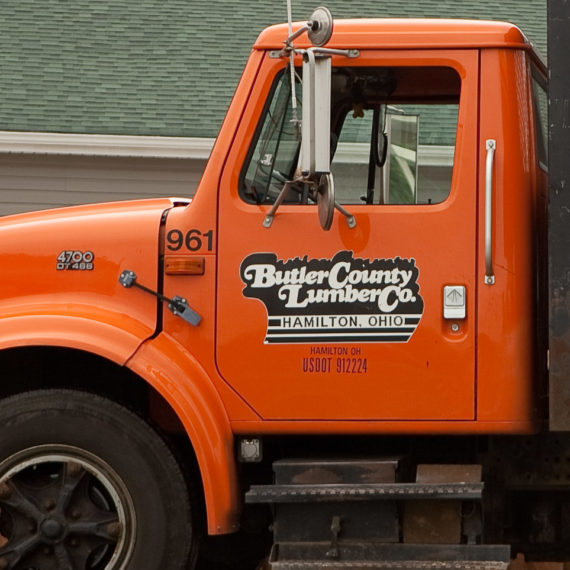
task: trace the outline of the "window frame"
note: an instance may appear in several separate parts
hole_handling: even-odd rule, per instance
[[[477,96],[472,94],[474,89],[478,93],[480,69],[475,67],[473,58],[479,52],[475,48],[468,50],[427,48],[416,52],[395,49],[386,50],[378,49],[362,50],[358,59],[350,59],[340,56],[332,56],[332,67],[415,67],[419,68],[444,67],[451,69],[457,74],[460,85],[454,148],[444,158],[452,161],[453,166],[449,193],[442,202],[401,204],[350,204],[350,209],[373,208],[418,208],[431,210],[445,207],[461,189],[458,185],[458,169],[459,165],[455,159],[462,148],[471,148],[473,142],[466,140],[464,126],[471,122],[470,116],[480,110],[473,103]],[[247,138],[239,141],[240,168],[236,169],[235,185],[231,193],[237,194],[245,207],[270,209],[271,203],[257,203],[243,194],[243,182],[262,130],[267,109],[271,104],[271,95],[275,93],[280,75],[288,69],[288,61],[268,51],[264,54],[265,64],[260,67],[263,80],[259,88],[254,87],[249,94],[253,95],[252,104],[248,112]],[[300,207],[315,207],[313,203],[305,204],[287,202],[282,205],[282,209],[289,206]],[[254,99],[256,92],[259,99],[263,98],[263,105]],[[300,66],[302,58],[296,57],[296,67]],[[464,87],[468,78],[468,89]]]
[[[535,65],[532,65],[531,72],[531,82],[532,104],[535,134],[535,149],[537,161],[539,168],[548,174],[548,111],[548,88],[547,81],[543,76]],[[539,104],[539,88],[544,95],[546,106],[546,115],[544,118],[547,124],[543,124],[543,118],[540,113]],[[539,145],[539,136],[543,144]]]

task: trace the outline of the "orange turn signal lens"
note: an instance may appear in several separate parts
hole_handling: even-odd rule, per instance
[[[205,270],[205,259],[202,257],[194,257],[172,256],[167,255],[165,258],[165,273],[168,275],[203,275]]]

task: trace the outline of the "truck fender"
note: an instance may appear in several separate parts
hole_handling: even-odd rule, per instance
[[[0,318],[0,349],[4,349],[25,346],[57,346],[76,349],[97,354],[120,365],[124,364],[146,338],[152,335],[154,331],[143,323],[126,315],[98,308],[95,313],[92,308],[69,306],[65,312],[46,314],[44,308],[33,307],[16,315]]]
[[[208,534],[224,534],[238,530],[239,504],[238,482],[234,456],[233,435],[227,414],[220,397],[211,380],[198,361],[188,351],[169,335],[164,332],[144,343],[126,365],[155,388],[170,405],[182,423],[194,449],[202,479],[207,517]]]

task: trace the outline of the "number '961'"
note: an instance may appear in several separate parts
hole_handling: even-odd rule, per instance
[[[93,270],[94,266],[94,254],[90,251],[68,250],[64,250],[57,256],[57,270]]]
[[[213,245],[213,229],[203,233],[199,230],[195,229],[190,229],[185,233],[178,229],[173,229],[167,233],[167,248],[171,251],[177,251],[184,248],[193,252],[198,251],[204,248],[208,251],[212,251]]]

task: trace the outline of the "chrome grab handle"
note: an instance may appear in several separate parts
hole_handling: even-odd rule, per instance
[[[493,170],[494,156],[496,148],[496,142],[493,138],[486,141],[486,151],[487,149],[486,162],[485,191],[485,276],[484,283],[492,286],[495,282],[495,278],[493,268],[492,251],[493,193]]]

